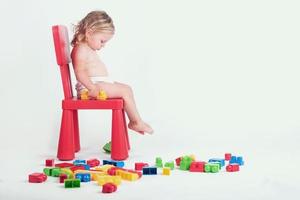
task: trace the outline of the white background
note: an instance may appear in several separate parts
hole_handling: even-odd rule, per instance
[[[232,198],[249,199],[279,199],[296,196],[300,179],[299,173],[300,111],[299,79],[300,31],[299,25],[300,13],[300,3],[296,1],[265,1],[261,0],[243,1],[239,0],[221,1],[160,1],[156,0],[146,1],[131,0],[121,1],[103,1],[99,0],[79,1],[28,1],[2,1],[0,11],[1,32],[0,65],[0,121],[0,159],[0,199],[63,199],[68,198],[81,199],[87,196],[92,199],[108,198],[115,199],[181,199],[228,199]],[[226,151],[243,156],[246,164],[238,174],[221,173],[215,175],[186,173],[176,170],[171,177],[144,177],[136,183],[125,183],[120,186],[117,193],[107,196],[101,194],[101,187],[88,183],[78,190],[64,190],[53,178],[43,184],[27,184],[27,177],[29,173],[42,171],[45,158],[55,158],[60,126],[62,90],[59,68],[56,64],[51,29],[51,25],[62,24],[67,26],[72,37],[72,24],[75,24],[89,12],[97,9],[104,10],[113,18],[116,29],[116,35],[99,54],[107,66],[112,78],[132,86],[141,116],[155,128],[155,134],[143,136],[130,132],[130,136],[132,148],[127,167],[132,168],[134,162],[142,161],[154,163],[155,157],[160,156],[167,161],[186,154],[195,154],[198,160],[206,160],[212,157],[222,157]],[[82,150],[76,157],[86,159],[93,157],[103,159],[108,158],[100,149],[110,138],[111,113],[107,111],[80,111],[80,126]]]

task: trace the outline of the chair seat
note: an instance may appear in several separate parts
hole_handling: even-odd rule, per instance
[[[81,100],[76,97],[71,98],[73,99],[68,99],[62,100],[62,108],[65,109],[71,110],[86,109],[123,109],[124,107],[124,102],[122,98],[110,98],[106,100]]]

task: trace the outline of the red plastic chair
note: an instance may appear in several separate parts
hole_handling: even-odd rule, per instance
[[[62,82],[63,86],[64,98],[62,101],[62,116],[57,156],[59,160],[70,160],[74,159],[75,155],[80,149],[80,143],[78,119],[78,110],[83,109],[112,109],[111,153],[111,158],[114,160],[125,160],[128,156],[128,151],[130,148],[127,129],[126,120],[124,112],[124,102],[122,98],[108,99],[104,101],[98,100],[81,100],[76,97],[73,97],[72,86],[69,67],[70,59],[70,47],[67,28],[61,25],[56,25],[52,27],[52,29],[57,63],[60,68]]]

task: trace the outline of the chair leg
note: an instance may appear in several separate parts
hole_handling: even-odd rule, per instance
[[[129,151],[130,149],[130,144],[129,139],[127,126],[125,113],[124,109],[122,110],[124,125],[125,130],[125,134],[127,145]]]
[[[111,158],[114,160],[126,160],[124,159],[128,158],[128,148],[126,140],[126,136],[124,124],[123,115],[121,108],[117,110],[113,110],[112,113],[112,133],[111,137],[112,137],[111,143],[112,141],[111,148]]]
[[[74,132],[74,138],[75,152],[78,152],[79,151],[81,147],[80,146],[80,141],[79,130],[78,115],[78,110],[74,110],[72,111],[73,113]]]
[[[75,154],[74,143],[74,137],[73,139],[74,133],[73,116],[71,110],[63,110],[61,124],[59,141],[58,148],[57,156],[59,160],[70,160],[74,159]]]

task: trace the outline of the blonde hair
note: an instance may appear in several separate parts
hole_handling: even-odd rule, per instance
[[[78,43],[81,42],[85,42],[86,40],[86,35],[85,35],[87,30],[90,30],[94,32],[111,32],[112,34],[115,32],[115,28],[113,22],[113,21],[109,15],[104,11],[93,11],[89,13],[78,23],[78,24],[74,26],[74,36],[71,42],[71,45],[74,46]]]

